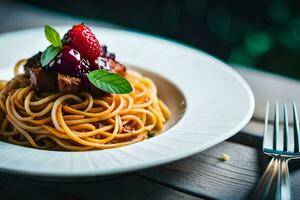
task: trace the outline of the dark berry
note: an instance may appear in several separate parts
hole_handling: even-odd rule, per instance
[[[113,53],[107,53],[106,58],[110,59],[115,60],[115,54]]]
[[[83,82],[81,82],[83,90],[88,91],[90,88],[91,84],[89,80],[87,75],[89,74],[87,73],[83,74],[82,73],[81,80]]]
[[[102,45],[101,48],[101,54],[100,55],[101,57],[105,57],[105,56],[107,52],[107,46],[106,45]]]
[[[74,76],[77,74],[79,74],[81,67],[81,57],[78,51],[68,46],[64,46],[62,50],[56,57],[52,62],[50,62],[46,69],[47,70],[51,71],[65,74],[69,75]]]
[[[81,76],[85,74],[90,72],[90,64],[88,60],[84,59],[82,59],[80,63],[80,69],[79,76]]]
[[[100,69],[102,70],[111,71],[111,67],[110,66],[107,62],[105,58],[99,57],[92,63],[91,68],[91,70],[100,70]]]

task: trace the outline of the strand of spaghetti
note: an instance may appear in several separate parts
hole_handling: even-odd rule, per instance
[[[153,103],[154,101],[153,105],[152,103],[150,107],[154,110],[155,114],[161,119],[163,123],[166,121],[163,114],[160,109],[159,105],[158,104],[158,98],[156,98],[153,94]]]
[[[134,115],[124,115],[126,116],[122,116],[121,119],[123,120],[127,120],[132,121],[132,120],[136,122],[141,128],[143,128],[145,123],[142,122],[141,119]]]
[[[22,95],[24,96],[22,97],[27,96],[26,90],[27,90],[26,88],[22,89],[21,87],[20,89],[16,89],[15,93],[14,91],[13,100],[14,98],[14,103],[19,110],[20,108],[20,111],[25,111],[24,104],[24,102],[22,100],[18,100],[18,96],[21,92],[21,96]],[[16,99],[15,97],[16,95]]]
[[[53,147],[53,141],[49,139],[44,139],[46,138],[48,138],[46,137],[50,135],[37,135],[39,136],[35,137],[35,141],[40,144],[43,144],[41,145],[43,149],[47,149],[51,148],[52,145]]]
[[[38,120],[30,119],[27,121],[29,122],[36,125],[41,125],[46,124],[50,122],[51,122],[51,117],[49,117],[51,116],[47,117],[43,119]]]
[[[81,115],[66,115],[64,116],[63,117],[64,120],[69,120],[82,119],[85,117]]]
[[[152,98],[148,98],[150,99],[145,103],[140,104],[136,104],[132,107],[135,108],[144,108],[150,106],[153,102]]]
[[[15,75],[15,80],[19,86],[20,87],[25,88],[23,87],[27,87],[30,83],[31,82],[22,75],[17,75],[16,77]]]
[[[117,115],[116,114],[115,119],[116,122],[115,127],[113,133],[108,137],[104,139],[99,140],[97,139],[89,138],[85,138],[87,142],[88,141],[95,143],[102,144],[103,144],[107,143],[111,141],[115,138],[117,134],[120,130],[120,126],[122,122],[121,121],[120,117]]]
[[[88,105],[84,111],[85,112],[86,112],[90,111],[93,106],[94,102],[93,98],[90,94],[86,93],[82,93],[83,96],[87,97],[88,103]]]
[[[148,89],[149,87],[150,93],[151,93],[157,96],[157,88],[153,81],[152,80],[148,78],[145,78],[141,80],[142,83],[146,85],[147,85]]]
[[[65,134],[60,132],[55,128],[45,125],[42,125],[43,129],[44,128],[50,133],[54,135],[59,138],[66,139],[71,139]]]
[[[140,89],[140,91],[143,91],[137,94],[135,94],[135,98],[140,98],[146,95],[147,93],[147,89],[143,84],[137,83],[139,84],[135,84],[135,88],[138,89]]]
[[[12,131],[7,131],[9,132],[6,131],[2,132],[4,131],[0,131],[1,135],[2,135],[7,137],[16,135],[16,133]]]
[[[71,138],[78,143],[82,145],[89,146],[101,149],[113,148],[122,146],[134,143],[136,141],[122,142],[115,144],[101,144],[89,142],[78,137],[73,133],[72,132],[68,127],[63,120],[61,112],[61,109],[59,109],[57,110],[58,114],[58,119],[60,122],[62,126],[62,127],[67,135]],[[117,127],[116,124],[115,126]]]
[[[23,141],[15,140],[12,136],[8,136],[8,141],[11,143],[22,146],[30,146],[30,142],[28,141]]]
[[[123,95],[111,95],[100,98],[94,98],[88,93],[82,93],[78,95],[63,95],[56,93],[43,93],[37,94],[29,87],[30,81],[23,75],[18,75],[6,84],[0,92],[0,119],[1,135],[7,138],[9,142],[20,145],[43,149],[50,149],[55,150],[58,148],[77,151],[95,149],[100,149],[113,148],[134,143],[146,139],[148,132],[152,130],[159,131],[163,129],[163,123],[170,117],[170,113],[167,107],[161,100],[157,98],[157,88],[151,80],[144,77],[138,73],[128,71],[126,77],[133,87],[133,92]]]
[[[8,128],[9,124],[8,119],[7,121],[7,117],[6,116],[2,123],[1,128],[1,130],[4,130]]]
[[[149,109],[151,112],[152,113],[156,116],[156,119],[158,119],[156,122],[155,126],[153,128],[157,129],[158,130],[162,130],[163,128],[163,120],[164,120],[161,115],[159,115],[157,111],[151,107],[149,107]]]
[[[7,118],[8,117],[5,117],[1,125],[1,129],[3,132],[6,128],[7,130],[7,128],[9,124]]]
[[[57,109],[58,120],[60,123],[65,133],[72,139],[76,142],[83,145],[90,146],[97,148],[105,148],[105,145],[96,143],[89,142],[78,137],[70,130],[68,126],[66,126],[62,117],[62,107],[60,104]],[[118,124],[117,120],[115,120],[116,122],[114,131],[118,132]],[[116,117],[117,119],[117,116]]]
[[[77,131],[76,130],[78,131],[79,130],[88,130],[92,131],[96,130],[95,126],[94,126],[90,124],[78,124],[80,125],[71,126],[70,129],[73,130]]]
[[[147,119],[146,114],[147,113],[142,113],[141,118],[143,124],[146,124]]]
[[[27,59],[22,59],[20,60],[16,63],[16,64],[14,68],[14,74],[16,77],[19,73],[19,70],[20,66],[26,63]]]
[[[6,131],[6,128],[7,130],[9,126],[9,122],[6,116],[5,119],[4,119],[2,124],[1,127],[1,132],[0,130],[1,135],[6,136],[10,136],[15,135],[15,131]]]
[[[161,110],[166,120],[168,120],[170,118],[171,114],[168,108],[163,101],[159,100],[158,99],[158,103]]]
[[[108,126],[100,129],[94,130],[96,131],[83,132],[79,132],[73,131],[74,135],[75,133],[77,137],[82,138],[88,137],[100,134],[106,137],[108,137],[112,134],[110,133],[104,132],[111,129],[115,127],[111,126]],[[72,139],[65,134],[66,133],[61,133],[54,128],[46,125],[43,125],[43,127],[51,133],[60,138],[67,139]]]
[[[40,148],[40,146],[35,143],[33,139],[27,131],[25,131],[21,126],[20,127],[18,123],[15,123],[15,122],[8,114],[7,118],[10,122],[11,123],[13,124],[15,128],[17,128],[19,132],[23,135],[24,135],[24,136],[32,146],[36,148]]]
[[[7,83],[7,87],[6,87],[1,91],[2,95],[3,93],[6,97],[10,91],[12,91],[17,84],[16,80],[15,79],[14,77],[12,80]]]
[[[137,135],[144,131],[144,125],[139,122],[141,126],[141,128],[139,130],[133,131],[129,133],[125,133],[119,134],[115,137],[118,139],[122,139],[132,137]],[[110,133],[103,132],[98,129],[98,130],[93,131],[89,132],[87,132],[83,133],[87,136],[90,136],[100,134],[106,137],[109,137],[110,135]],[[126,119],[132,119],[132,118],[136,120],[141,120],[134,116],[125,116],[123,117],[122,116],[122,120],[123,118]],[[77,133],[75,130],[76,135],[80,137],[80,133]]]
[[[106,110],[100,113],[90,113],[74,109],[68,106],[64,106],[63,108],[65,112],[72,114],[82,115],[87,117],[91,117],[100,119],[102,117],[106,116],[114,110],[115,105],[115,101],[113,101],[112,105]]]
[[[105,109],[106,111],[106,107],[93,107],[95,108],[91,108],[89,112],[92,113],[99,113],[104,111]]]
[[[150,129],[154,128],[154,126],[157,122],[157,118],[156,115],[155,115],[151,112],[149,110],[141,109],[133,109],[128,113],[144,113],[148,115],[152,121],[153,122],[151,126],[149,126],[149,130]]]
[[[18,103],[16,96],[17,98],[18,93],[22,92],[22,89],[17,89],[12,95],[10,98],[10,100],[12,104],[11,108],[12,110],[12,112],[17,119],[21,121],[26,121],[30,120],[34,118],[34,116],[29,116],[27,117],[19,115],[19,114],[16,109],[15,106],[16,105],[17,105],[17,101]],[[24,109],[22,105],[18,106],[16,106],[20,109],[20,107]]]
[[[57,130],[61,132],[63,132],[63,130],[59,125],[57,121],[57,116],[56,111],[58,106],[63,102],[68,99],[72,99],[78,102],[82,101],[81,100],[79,97],[71,94],[67,95],[65,95],[60,97],[54,102],[51,113],[52,121],[52,122]]]
[[[60,96],[59,94],[54,94],[52,95],[51,95],[46,98],[42,98],[41,100],[35,101],[30,101],[29,105],[32,106],[36,106],[45,104],[51,101],[52,101]]]
[[[73,120],[69,120],[64,122],[69,126],[75,125],[83,123],[92,123],[101,121],[98,119],[100,118],[83,118],[85,119]]]
[[[38,117],[43,116],[51,110],[53,105],[53,102],[49,103],[48,104],[45,109],[44,109],[39,112],[35,113],[31,111],[30,106],[30,102],[32,97],[34,93],[34,91],[31,91],[27,96],[25,99],[24,106],[25,109],[27,113],[31,116]]]
[[[54,141],[60,146],[65,149],[75,151],[84,151],[92,149],[92,147],[88,147],[76,146],[69,144],[68,143],[61,140],[60,139],[50,135],[44,135],[42,136],[38,136],[38,139],[47,138],[49,138]]]
[[[129,95],[123,95],[124,100],[127,99],[127,105],[124,105],[124,107],[119,113],[120,115],[128,113],[128,111],[132,108],[134,103],[134,99]]]
[[[24,97],[26,97],[30,90],[30,87],[27,87],[22,89],[18,92],[17,97],[18,102],[23,102]]]
[[[97,118],[100,120],[104,120],[114,116],[121,110],[124,104],[124,101],[122,97],[121,100],[121,101],[119,106],[112,112],[112,111],[114,108],[114,100],[112,106],[106,110],[100,113],[90,113],[78,110],[76,110],[70,107],[66,106],[63,107],[63,110],[68,113],[83,115],[83,116]]]
[[[5,101],[5,97],[1,92],[0,94],[0,106],[2,110],[2,111],[6,113]]]
[[[99,100],[95,99],[94,102],[94,104],[99,106],[103,106],[107,108],[111,107],[110,106],[107,101],[106,103],[104,100]],[[111,101],[112,103],[112,100]]]
[[[9,117],[13,120],[15,124],[18,124],[18,126],[23,127],[25,129],[33,132],[41,130],[42,127],[40,126],[32,127],[34,126],[29,126],[21,121],[20,119],[19,121],[17,117],[16,119],[16,115],[14,115],[13,111],[11,110],[15,108],[13,107],[15,106],[11,105],[11,94],[10,94],[7,99],[6,102],[7,113],[7,117]]]
[[[4,89],[7,83],[8,82],[4,80],[0,80],[0,92]]]
[[[84,107],[87,107],[89,103],[89,101],[90,100],[86,99],[85,100],[77,104],[70,105],[70,107],[71,107],[75,109],[80,109]]]

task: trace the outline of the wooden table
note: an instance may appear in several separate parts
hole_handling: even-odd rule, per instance
[[[300,102],[300,83],[286,78],[241,67],[234,67],[248,81],[254,92],[256,100],[256,108],[254,116],[250,123],[238,134],[226,141],[205,151],[185,159],[162,166],[116,177],[108,177],[104,179],[87,182],[67,183],[57,182],[35,181],[25,178],[7,174],[0,174],[0,189],[1,199],[76,199],[150,199],[181,199],[185,200],[200,199],[247,199],[265,167],[266,161],[261,152],[264,104],[267,99],[274,100],[287,101],[294,99]],[[83,20],[93,25],[115,27],[113,25],[86,19],[79,19],[43,10],[18,3],[1,1],[0,8],[0,32],[4,32],[32,27],[42,26],[46,24],[56,25],[77,23]],[[300,170],[296,167],[300,163],[292,163],[291,168],[291,176],[293,195],[294,199],[300,199]],[[220,159],[223,153],[229,154],[231,158],[228,162]]]

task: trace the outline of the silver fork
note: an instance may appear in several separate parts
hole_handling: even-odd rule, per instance
[[[269,101],[266,105],[265,122],[263,144],[263,150],[264,154],[272,157],[272,158],[265,171],[258,183],[252,195],[251,199],[262,199],[291,200],[292,198],[291,192],[289,171],[288,167],[288,163],[290,160],[300,158],[300,154],[299,150],[300,148],[299,121],[295,102],[293,102],[293,119],[294,129],[292,134],[289,129],[289,124],[287,107],[284,103],[283,108],[283,130],[281,135],[279,119],[279,106],[277,102],[275,106],[274,121],[274,126],[273,131],[268,131],[269,111]]]

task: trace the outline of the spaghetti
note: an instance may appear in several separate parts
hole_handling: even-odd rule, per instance
[[[134,71],[127,71],[124,76],[130,83],[133,89],[132,93],[124,94],[111,94],[105,97],[95,98],[88,92],[84,92],[77,94],[69,94],[63,95],[59,93],[36,93],[30,86],[30,81],[22,74],[18,73],[19,67],[26,63],[26,60],[21,60],[16,65],[14,69],[15,77],[4,85],[0,90],[0,137],[4,140],[10,143],[34,148],[52,150],[61,150],[82,151],[94,149],[105,149],[114,148],[138,142],[148,138],[150,132],[158,133],[164,129],[164,123],[170,118],[170,112],[167,107],[157,96],[157,89],[154,83],[148,78]]]

